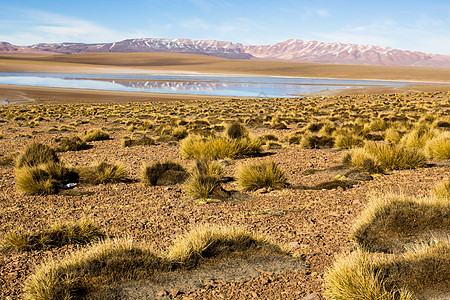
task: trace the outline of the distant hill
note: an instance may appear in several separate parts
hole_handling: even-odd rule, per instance
[[[292,39],[272,45],[252,45],[246,46],[241,44],[224,41],[208,40],[174,39],[148,38],[129,39],[113,43],[96,43],[92,44],[78,43],[42,43],[29,46],[16,46],[6,42],[0,42],[0,53],[69,54],[101,52],[114,52],[119,53],[142,52],[185,53],[206,55],[232,59],[255,59],[321,63],[397,66],[432,67],[437,68],[450,68],[450,55],[429,54],[421,52],[402,50],[379,46],[337,43],[330,43],[314,41],[305,41],[298,39]]]

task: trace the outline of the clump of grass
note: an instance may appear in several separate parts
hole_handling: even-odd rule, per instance
[[[167,251],[168,260],[188,266],[197,266],[202,259],[223,257],[235,252],[255,251],[280,254],[289,254],[290,252],[287,248],[271,243],[267,238],[250,233],[242,227],[223,227],[207,225],[203,225],[195,228],[177,239]]]
[[[25,299],[72,299],[85,296],[94,291],[97,286],[108,284],[117,284],[125,280],[150,280],[159,273],[173,271],[181,269],[191,269],[199,265],[206,259],[220,259],[228,255],[242,257],[256,253],[283,255],[290,256],[291,252],[285,247],[272,243],[265,238],[251,233],[241,228],[232,227],[200,226],[180,237],[173,244],[165,253],[159,254],[152,251],[149,246],[129,239],[106,240],[79,251],[74,252],[59,261],[55,260],[50,260],[36,268],[35,272],[25,281],[24,294]]]
[[[60,261],[55,260],[51,260],[37,268],[34,274],[27,279],[24,289],[24,295],[25,299],[35,300],[42,299],[74,299],[81,298],[85,295],[97,284],[109,284],[121,282],[125,277],[129,280],[147,278],[151,278],[155,272],[168,271],[171,269],[169,263],[163,258],[159,257],[149,250],[147,246],[133,241],[130,239],[117,239],[115,240],[109,240],[96,244],[89,248],[71,254]]]
[[[237,180],[239,184],[243,190],[248,191],[257,190],[262,188],[266,188],[270,190],[282,188],[287,186],[287,178],[283,170],[281,170],[275,162],[271,161],[264,161],[256,164],[250,163],[241,165],[238,170]]]
[[[255,138],[248,138],[232,139],[225,137],[217,137],[213,136],[207,137],[203,137],[195,135],[190,135],[181,142],[181,149],[180,147],[181,154],[184,158],[205,159],[215,160],[216,159],[229,158],[234,159],[238,158],[255,156],[260,154],[262,150],[262,146],[260,140]]]
[[[229,191],[224,190],[221,184],[223,179],[223,168],[217,162],[213,162],[206,160],[199,160],[196,164],[191,172],[190,176],[186,181],[183,186],[185,193],[190,196],[194,199],[213,199],[226,200],[230,195]]]
[[[426,151],[428,157],[433,158],[442,159],[446,159],[450,158],[450,133],[448,132],[443,132],[438,135],[428,140],[425,144],[425,153]]]
[[[15,251],[19,252],[35,250],[45,250],[50,248],[59,247],[70,244],[86,244],[96,240],[102,239],[105,235],[101,231],[92,221],[87,220],[83,220],[75,223],[67,222],[53,225],[51,228],[33,233],[27,232],[11,232],[5,235],[0,243],[0,250],[4,252],[11,251]]]
[[[122,164],[118,163],[111,163],[104,161],[89,167],[80,168],[80,181],[85,183],[96,184],[103,184],[124,182],[128,182],[127,172],[125,168]]]
[[[412,129],[412,130],[404,134],[400,141],[400,144],[408,148],[415,149],[423,149],[427,141],[435,136],[435,134],[434,130],[425,125],[423,125]]]
[[[103,130],[99,129],[91,129],[84,132],[84,138],[83,136],[84,141],[89,142],[94,141],[105,140],[109,140],[110,138],[110,137],[109,133]]]
[[[70,168],[65,167],[63,163],[59,162],[50,162],[34,166],[25,165],[15,169],[16,188],[21,192],[28,195],[49,195],[58,193],[63,186],[68,183],[78,183],[79,176],[77,172]]]
[[[56,151],[62,152],[71,151],[76,151],[83,150],[91,148],[90,147],[86,142],[79,137],[77,136],[73,136],[75,137],[70,137],[64,138],[60,140],[57,147],[56,146]]]
[[[337,132],[339,133],[335,133],[334,140],[334,146],[335,148],[344,149],[349,149],[361,146],[363,145],[363,139],[359,136],[353,133],[345,132]]]
[[[364,147],[352,150],[344,159],[345,162],[349,162],[356,167],[360,167],[370,172],[377,170],[399,170],[420,168],[425,166],[427,162],[425,155],[418,151],[413,149],[408,149],[399,145],[387,144],[372,142],[366,142]]]
[[[44,144],[34,142],[27,146],[23,152],[18,156],[16,163],[16,168],[20,168],[24,166],[34,166],[51,162],[58,163],[59,159],[55,150],[49,146]]]
[[[327,136],[321,136],[307,133],[302,136],[300,141],[299,143],[302,148],[310,149],[329,148],[333,147],[334,141],[333,137]]]
[[[188,136],[188,132],[186,128],[182,126],[178,126],[174,128],[173,127],[171,134],[171,136],[175,138],[177,140],[181,140],[187,137]]]
[[[337,300],[364,300],[368,299],[393,300],[414,300],[411,294],[403,290],[390,290],[386,288],[382,274],[377,269],[376,260],[367,253],[361,251],[357,251],[346,257],[342,257],[335,262],[332,269],[328,271],[325,278],[326,286],[326,294],[330,299]]]
[[[180,164],[169,161],[163,162],[165,163],[158,162],[150,166],[143,164],[141,176],[143,184],[151,186],[160,185],[171,185],[181,183],[185,181],[188,176],[187,171]]]
[[[440,198],[431,196],[418,198],[401,195],[388,194],[381,197],[375,197],[369,202],[364,210],[355,222],[351,235],[351,239],[358,248],[374,252],[402,252],[410,243],[422,240],[428,241],[432,236],[449,234],[450,222],[450,203],[447,198]]]
[[[385,141],[392,143],[397,143],[401,140],[402,136],[402,134],[398,129],[391,127],[385,130],[384,137]]]
[[[248,131],[244,125],[238,122],[233,122],[235,123],[232,123],[227,127],[225,131],[226,137],[230,138],[231,139],[239,139],[246,138],[249,136],[249,132]]]
[[[444,181],[437,183],[435,187],[431,190],[431,194],[436,197],[441,199],[445,199],[450,200],[450,183],[447,179],[447,181]]]
[[[128,147],[141,145],[144,146],[155,145],[156,143],[153,139],[149,137],[144,134],[140,138],[136,139],[133,139],[129,137],[123,137],[122,140],[122,146],[124,147]]]
[[[448,243],[436,240],[427,245],[419,244],[400,256],[385,256],[375,255],[358,250],[347,257],[343,257],[336,261],[333,267],[325,276],[326,288],[326,294],[332,299],[390,299],[394,300],[425,299],[435,299],[437,295],[441,299],[448,298],[448,287],[450,283],[450,247]]]

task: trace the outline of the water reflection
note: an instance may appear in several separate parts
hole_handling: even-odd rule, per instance
[[[151,75],[138,75],[134,74],[120,75],[74,74],[52,74],[30,73],[0,73],[0,84],[54,87],[88,89],[96,89],[118,91],[128,91],[195,94],[240,97],[286,97],[314,92],[322,90],[340,89],[352,87],[375,86],[403,86],[409,83],[402,82],[355,80],[327,79],[268,77],[249,77],[237,76],[196,74],[192,75],[169,75],[165,74]]]

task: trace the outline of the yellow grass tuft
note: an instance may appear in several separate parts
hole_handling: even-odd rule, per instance
[[[281,170],[275,162],[269,161],[264,161],[256,164],[252,163],[242,164],[238,170],[237,180],[242,189],[246,191],[256,190],[262,188],[266,188],[271,190],[276,189],[282,188],[287,186],[287,178],[283,170]]]
[[[255,156],[261,153],[262,149],[261,141],[256,138],[248,138],[232,139],[224,137],[203,137],[195,135],[190,135],[182,141],[180,150],[182,157],[190,159],[194,158],[197,159],[208,159],[212,160],[226,158],[234,159],[238,158]]]
[[[88,248],[73,252],[60,260],[52,259],[37,267],[34,273],[26,280],[24,290],[24,298],[29,300],[76,299],[87,294],[98,286],[109,284],[115,284],[128,280],[150,279],[158,273],[174,271],[178,269],[190,269],[196,267],[206,259],[220,259],[232,254],[245,256],[257,253],[281,255],[292,255],[287,247],[274,244],[263,237],[249,233],[242,228],[205,225],[198,227],[178,238],[164,254],[157,254],[147,245],[125,238],[103,241]]]
[[[409,244],[422,240],[425,241],[429,240],[435,236],[449,234],[450,226],[450,205],[449,198],[440,198],[432,196],[414,197],[407,197],[403,195],[387,194],[382,196],[374,197],[368,203],[363,211],[356,220],[351,233],[350,237],[357,247],[368,251],[395,252],[403,252]]]
[[[27,232],[11,232],[5,235],[0,243],[0,250],[5,251],[21,251],[40,250],[55,247],[60,247],[69,244],[84,244],[103,238],[104,234],[100,230],[92,221],[86,220],[82,220],[74,223],[70,222],[58,223],[52,226],[51,228],[33,233]]]

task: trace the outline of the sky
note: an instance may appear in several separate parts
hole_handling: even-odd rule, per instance
[[[335,42],[376,45],[408,50],[450,55],[450,0],[444,0],[389,0],[352,0],[297,0],[258,1],[236,0],[131,0],[124,1],[84,0],[70,1],[56,0],[0,0],[0,40],[17,45],[30,45],[38,43],[80,42],[84,43],[105,42],[113,42],[131,38],[181,38],[229,41],[246,45],[267,45],[291,39],[314,40],[326,42]]]

